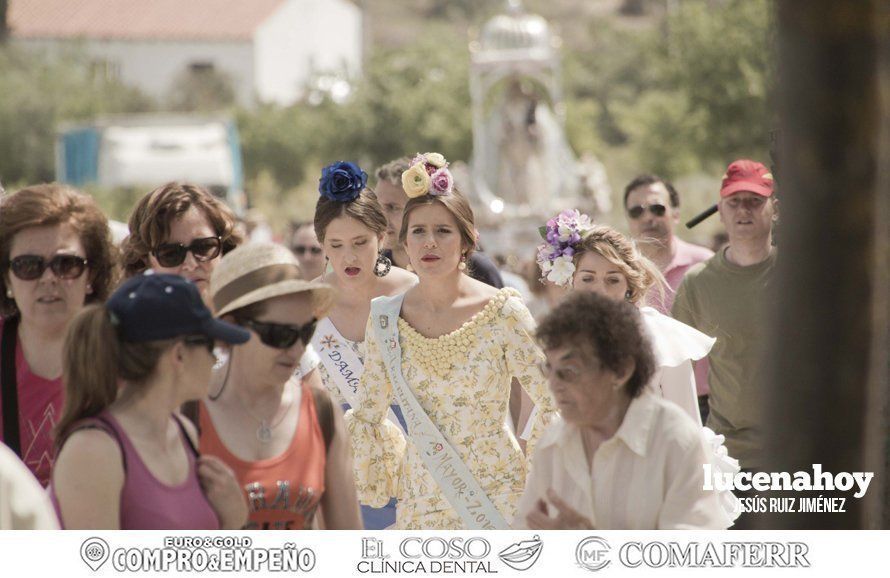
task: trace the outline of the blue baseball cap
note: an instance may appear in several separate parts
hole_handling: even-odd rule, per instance
[[[191,335],[201,335],[230,344],[246,343],[250,338],[250,333],[241,327],[216,319],[203,301],[199,291],[194,284],[177,275],[157,274],[150,270],[145,273],[128,279],[111,295],[105,305],[111,315],[112,322],[116,327],[120,340],[126,342],[142,342],[162,340]]]

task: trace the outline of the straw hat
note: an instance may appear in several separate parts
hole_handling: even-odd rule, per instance
[[[243,245],[226,254],[213,270],[210,283],[210,291],[216,315],[220,316],[248,305],[279,296],[311,291],[315,318],[323,318],[334,303],[335,291],[329,284],[301,279],[301,272],[298,262],[289,249],[275,243],[255,242]]]

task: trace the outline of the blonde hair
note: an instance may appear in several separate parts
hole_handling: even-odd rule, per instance
[[[588,252],[595,252],[620,269],[627,280],[628,288],[627,300],[632,303],[644,303],[649,290],[655,287],[662,299],[668,286],[663,274],[653,262],[641,254],[633,242],[615,229],[602,225],[598,225],[585,232],[581,241],[575,249],[573,261],[577,269],[583,255]]]

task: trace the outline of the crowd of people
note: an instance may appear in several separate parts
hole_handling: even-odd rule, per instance
[[[283,244],[245,239],[231,210],[201,186],[170,182],[143,196],[129,217],[129,236],[117,247],[106,217],[89,196],[62,184],[30,186],[0,198],[0,418],[0,528],[145,529],[695,529],[747,527],[732,491],[705,490],[704,465],[717,472],[755,471],[763,465],[758,387],[764,352],[760,310],[773,298],[770,282],[777,257],[771,233],[779,212],[772,177],[764,166],[748,159],[732,162],[723,178],[717,207],[729,241],[715,253],[678,238],[680,194],[666,179],[643,174],[627,185],[623,200],[630,236],[570,208],[543,223],[532,292],[517,290],[517,280],[481,251],[470,200],[459,189],[442,154],[426,153],[394,160],[375,170],[376,183],[355,163],[337,162],[322,169],[315,214],[294,225]]]

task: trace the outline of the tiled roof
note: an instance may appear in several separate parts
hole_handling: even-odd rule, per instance
[[[13,38],[72,38],[161,40],[165,39],[196,40],[244,40],[252,38],[255,29],[288,0],[9,0],[8,22]]]

